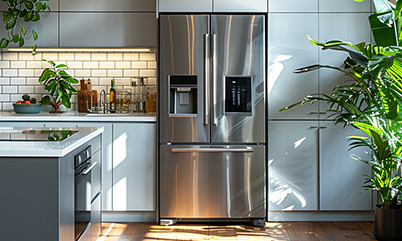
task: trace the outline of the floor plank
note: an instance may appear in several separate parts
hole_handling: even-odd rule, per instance
[[[241,241],[258,241],[260,240],[269,241],[337,241],[362,240],[375,241],[372,233],[374,226],[374,222],[285,222],[283,223],[267,222],[265,227],[257,227],[247,224],[234,224],[230,225],[186,223],[181,223],[170,226],[161,226],[155,223],[102,223],[102,234],[96,241],[190,241],[220,240]]]
[[[360,226],[357,222],[336,222],[335,224],[340,230],[348,240],[370,241],[376,240],[375,239],[371,232],[367,231]]]

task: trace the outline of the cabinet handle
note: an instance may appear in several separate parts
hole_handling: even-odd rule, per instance
[[[318,114],[318,112],[314,111],[312,112],[309,113],[311,114]]]
[[[311,130],[312,129],[318,128],[318,126],[310,126]]]
[[[319,129],[326,129],[328,127],[326,126],[320,126]]]
[[[81,173],[84,175],[87,175],[97,164],[97,162],[95,162],[93,163]]]
[[[173,153],[181,153],[194,152],[209,153],[213,152],[214,153],[221,153],[228,152],[237,153],[254,152],[254,149],[250,147],[246,147],[248,148],[172,148],[171,151]]]

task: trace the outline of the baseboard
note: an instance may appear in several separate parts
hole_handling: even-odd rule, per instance
[[[374,211],[268,211],[268,221],[271,222],[300,221],[374,221]]]
[[[156,212],[150,211],[119,211],[121,212],[115,211],[103,211],[102,214],[102,222],[151,222],[156,223]]]

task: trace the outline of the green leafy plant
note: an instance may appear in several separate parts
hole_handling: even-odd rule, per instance
[[[22,25],[18,30],[17,24],[21,18],[25,22],[36,22],[40,20],[40,12],[45,11],[50,11],[48,3],[49,0],[1,0],[7,3],[8,7],[7,11],[3,12],[3,22],[5,26],[7,33],[7,37],[1,39],[0,44],[0,48],[5,48],[11,43],[18,43],[19,48],[20,47],[24,46],[26,40],[32,37],[36,42],[38,35],[33,29],[31,35],[27,35],[27,29]],[[34,47],[34,53],[36,48],[36,44]]]
[[[367,177],[363,187],[369,190],[377,190],[384,208],[397,208],[397,201],[402,191],[401,165],[402,153],[402,116],[401,112],[402,102],[402,48],[398,46],[402,43],[402,28],[401,15],[402,1],[397,1],[396,5],[384,0],[373,0],[377,11],[369,19],[376,45],[363,43],[355,44],[342,41],[330,41],[323,43],[309,39],[313,45],[321,47],[326,50],[346,51],[349,55],[345,61],[345,69],[326,65],[317,64],[297,69],[293,73],[304,73],[324,68],[340,71],[349,77],[349,81],[343,85],[336,86],[330,94],[319,93],[306,96],[303,100],[279,110],[284,111],[299,105],[308,103],[312,104],[321,101],[329,103],[328,112],[330,112],[335,124],[342,123],[359,129],[366,135],[349,137],[350,148],[367,147],[371,150],[370,160],[365,160],[361,157],[353,156],[352,157],[371,166],[373,175]],[[365,0],[354,0],[360,2]]]
[[[44,95],[41,101],[43,105],[47,105],[51,104],[54,108],[54,112],[59,112],[59,107],[62,103],[66,108],[71,108],[71,94],[78,91],[71,85],[78,83],[78,80],[73,77],[67,73],[68,66],[64,64],[58,64],[57,66],[55,62],[42,59],[51,65],[51,68],[47,68],[44,70],[39,78],[39,82],[43,84],[48,92],[48,94]]]

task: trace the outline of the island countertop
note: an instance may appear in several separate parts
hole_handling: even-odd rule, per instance
[[[3,157],[62,157],[88,141],[103,133],[104,129],[103,127],[77,127],[79,132],[64,140],[60,141],[43,141],[21,140],[4,140],[0,141],[0,158]],[[21,130],[21,128],[11,128],[14,130]],[[30,128],[33,130],[38,128]]]

